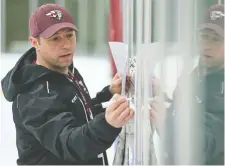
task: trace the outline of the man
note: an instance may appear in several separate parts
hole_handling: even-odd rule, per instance
[[[202,131],[204,139],[203,143],[202,152],[199,156],[203,156],[201,163],[193,163],[196,164],[224,165],[224,5],[214,5],[207,10],[207,12],[204,21],[201,25],[199,35],[199,48],[200,55],[199,64],[193,71],[190,76],[193,80],[195,92],[191,98],[198,114],[200,110],[203,116],[203,122],[200,116],[199,125],[204,127]],[[176,148],[176,139],[175,134],[177,134],[175,129],[176,127],[174,122],[176,118],[176,114],[177,108],[178,94],[186,87],[181,87],[179,83],[174,93],[174,100],[173,105],[167,112],[167,117],[165,122],[166,142],[166,148],[168,151],[165,164],[177,164],[177,157],[174,151]],[[164,109],[163,103],[157,99],[151,105],[152,109],[150,113],[150,117],[159,128],[164,123],[164,119],[162,115]],[[198,141],[199,141],[202,136],[201,134]],[[191,148],[195,150],[196,146]],[[186,165],[190,163],[182,163]]]
[[[23,55],[12,69],[7,74],[2,81],[2,87],[5,98],[9,101],[13,103],[12,109],[14,122],[16,127],[17,141],[16,141],[19,157],[17,161],[18,165],[92,165],[98,165],[107,164],[105,152],[112,144],[120,132],[122,127],[127,121],[133,117],[133,111],[129,108],[127,100],[119,95],[121,91],[121,79],[118,74],[113,78],[112,83],[97,94],[96,98],[91,99],[88,91],[82,77],[72,63],[75,47],[76,49],[76,35],[77,29],[74,24],[72,17],[65,8],[55,4],[45,4],[38,8],[31,16],[29,22],[31,48]],[[94,106],[111,99],[111,104],[104,110]]]

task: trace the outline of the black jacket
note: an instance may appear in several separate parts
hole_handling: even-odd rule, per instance
[[[12,108],[14,121],[16,129],[16,141],[19,157],[17,161],[18,165],[74,165],[103,165],[103,159],[96,156],[104,152],[104,162],[107,163],[105,152],[112,144],[122,129],[118,129],[113,127],[106,122],[104,110],[100,108],[95,107],[95,105],[108,100],[112,97],[108,87],[104,88],[94,99],[90,98],[88,91],[79,72],[74,68],[74,75],[82,82],[85,92],[84,94],[93,113],[95,119],[91,120],[85,113],[84,106],[84,102],[77,86],[67,78],[67,76],[57,72],[52,71],[44,67],[32,63],[36,58],[35,48],[32,48],[23,55],[12,69],[7,74],[2,81],[2,87],[5,98],[9,101],[13,103]],[[88,123],[86,117],[90,120]],[[72,70],[73,66],[69,68]]]
[[[196,154],[198,160],[193,160],[193,164],[210,165],[224,165],[224,69],[206,74],[203,74],[203,69],[200,67],[196,67],[190,75],[193,79],[193,88],[196,88],[192,93],[192,103],[194,104],[196,113],[201,116],[196,125],[192,122],[193,138],[197,138],[197,146],[196,148],[196,144],[191,147],[194,153],[197,148],[201,148],[200,154]],[[176,159],[177,157],[175,153],[176,145],[177,141],[175,136],[177,131],[175,130],[177,124],[175,123],[176,119],[176,112],[181,110],[176,110],[176,106],[177,96],[178,91],[182,91],[183,88],[178,85],[175,91],[174,96],[174,101],[172,105],[167,112],[168,113],[166,123],[166,148],[168,153],[165,162],[167,164],[176,164]],[[199,160],[200,156],[202,158]],[[182,164],[187,164],[186,162]]]

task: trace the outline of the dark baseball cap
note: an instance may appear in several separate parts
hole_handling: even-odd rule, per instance
[[[33,12],[29,20],[29,25],[30,35],[34,37],[40,36],[46,38],[48,38],[55,34],[58,31],[64,28],[70,28],[76,30],[74,31],[78,31],[73,21],[73,18],[65,8],[59,5],[55,4],[45,4],[37,8],[35,12]]]
[[[222,4],[217,4],[212,6],[207,10],[202,23],[200,26],[200,29],[204,29],[206,28],[211,29],[213,30],[221,36],[224,37],[224,5]]]

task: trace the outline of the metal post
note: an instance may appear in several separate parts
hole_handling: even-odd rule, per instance
[[[144,30],[143,34],[144,32],[143,41],[145,43],[147,43],[152,41],[152,0],[145,0],[144,3],[144,17],[143,15],[144,19]]]
[[[137,58],[137,64],[135,78],[136,78],[135,83],[135,104],[136,110],[135,108],[136,114],[135,112],[134,135],[134,165],[143,165],[143,145],[144,143],[142,139],[143,139],[143,118],[142,120],[143,114],[143,108],[142,101],[143,97],[142,90],[143,86],[142,86],[144,82],[143,77],[143,59],[143,55],[137,55],[136,60]],[[136,52],[142,43],[143,29],[143,13],[142,15],[143,9],[143,1],[136,0],[136,6],[135,4],[136,10],[136,23],[135,21],[136,29]]]
[[[128,26],[129,28],[128,24],[129,18],[128,20],[129,16],[129,14],[128,10],[129,12],[128,4],[129,0],[122,0],[122,10],[123,20],[122,18],[123,26],[123,41],[124,43],[128,43],[128,34],[129,36],[128,31]]]
[[[142,134],[142,127],[143,129],[142,123],[142,119],[141,119],[143,111],[142,108],[143,108],[142,101],[142,87],[141,82],[143,82],[143,75],[142,77],[143,71],[142,73],[143,67],[143,61],[141,55],[136,55],[138,56],[136,62],[137,60],[137,65],[135,73],[135,111],[136,111],[135,113],[134,136],[134,165],[143,165],[143,157],[142,153],[143,149]]]
[[[168,1],[162,0],[157,0],[157,2],[155,6],[155,11],[154,15],[155,23],[157,25],[153,25],[156,27],[156,34],[154,34],[156,39],[160,44],[162,48],[162,57],[163,61],[161,63],[160,73],[160,84],[162,87],[162,88],[166,87],[166,83],[167,83],[165,78],[166,74],[166,68],[167,64],[164,60],[165,57],[167,52],[166,51],[167,46],[166,39],[168,33],[172,33],[170,32],[168,32],[168,26],[170,26],[167,21],[168,9]],[[161,143],[159,151],[160,151],[160,155],[158,159],[158,163],[161,164],[165,163],[164,162],[164,154],[165,148],[164,143],[166,135],[165,134],[163,131],[164,131],[164,127],[163,125],[162,130],[160,135],[161,139]],[[175,27],[177,26],[175,25],[174,25]]]
[[[151,31],[152,33],[152,0],[144,0],[144,26],[143,35],[144,33],[143,38],[143,42],[146,43],[151,42],[152,36]]]
[[[128,22],[128,30],[129,28],[128,33],[128,54],[129,58],[134,56],[134,36],[133,38],[134,34],[134,0],[128,0],[128,14],[129,18],[128,16],[129,21]]]
[[[143,1],[136,0],[136,6],[135,4],[136,12],[136,17],[135,21],[136,20],[135,24],[136,26],[136,46],[139,47],[143,42],[143,27],[144,23],[143,16]]]
[[[151,42],[151,23],[152,17],[151,13],[152,5],[152,0],[146,0],[142,1],[138,0],[123,0],[123,35],[123,39],[124,43],[128,44],[129,51],[128,49],[130,59],[131,58],[136,57],[135,84],[135,90],[134,99],[135,111],[134,125],[132,121],[128,123],[126,129],[134,128],[134,136],[127,136],[128,141],[134,139],[133,146],[130,146],[132,154],[132,158],[128,159],[133,161],[129,162],[130,165],[148,165],[153,163],[152,159],[150,153],[156,153],[150,150],[152,145],[153,140],[151,140],[151,126],[148,114],[149,114],[149,102],[148,100],[151,94],[149,94],[151,85],[151,78],[149,77],[152,71],[148,70],[150,64],[148,60],[149,55],[142,54],[136,54],[141,50],[138,50],[142,44]],[[134,35],[135,33],[135,37],[136,41],[134,41]],[[135,32],[134,31],[134,27],[136,27]],[[135,17],[135,22],[133,21]]]
[[[133,51],[134,46],[133,39],[133,25],[134,14],[133,10],[134,6],[134,0],[124,0],[122,5],[123,9],[123,42],[127,44],[128,44],[128,59],[126,60],[129,60],[129,58],[133,57],[134,53]],[[121,92],[121,95],[125,96],[125,90]],[[122,85],[126,84],[125,83],[125,79],[122,80]],[[125,63],[127,63],[126,61]]]
[[[154,55],[149,55],[142,51],[143,44],[150,43],[151,39],[151,31],[150,27],[151,23],[151,14],[150,16],[152,3],[150,0],[141,1],[137,0],[136,1],[135,9],[136,13],[136,22],[134,23],[136,26],[136,33],[135,31],[136,37],[136,48],[135,53],[137,61],[137,64],[135,78],[135,107],[136,112],[135,116],[134,133],[135,133],[134,138],[134,165],[150,165],[155,164],[155,154],[153,142],[153,137],[152,139],[153,133],[152,128],[149,117],[149,98],[152,97],[151,86],[152,88],[151,81],[151,76],[153,72],[149,67],[150,64],[154,64],[149,62]]]

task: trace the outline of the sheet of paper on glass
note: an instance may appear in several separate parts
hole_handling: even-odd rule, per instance
[[[144,44],[140,46],[137,50],[137,55],[128,59],[128,47],[126,44],[118,42],[110,42],[109,44],[117,69],[117,71],[121,73],[123,78],[122,90],[125,94],[126,73],[130,72],[132,76],[131,81],[131,87],[129,91],[126,95],[128,97],[132,97],[135,99],[130,102],[130,104],[135,110],[135,115],[134,119],[129,122],[122,130],[117,140],[115,157],[113,164],[116,165],[140,165],[144,164],[148,165],[157,164],[156,156],[155,151],[153,140],[154,128],[150,121],[149,116],[149,102],[152,97],[152,78],[156,63],[160,61],[161,53],[161,48],[159,43],[154,43]]]
[[[128,64],[128,60],[129,62],[128,55],[128,46],[125,44],[121,42],[109,42],[109,44],[113,57],[114,61],[116,65],[117,71],[118,72],[121,74],[122,78],[122,90],[121,94],[124,96],[126,95],[125,93],[126,77],[126,72],[127,74],[129,69]]]

